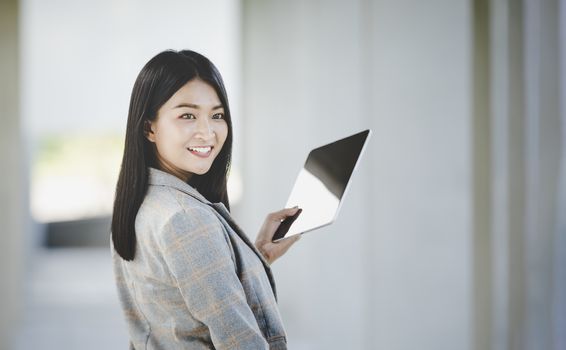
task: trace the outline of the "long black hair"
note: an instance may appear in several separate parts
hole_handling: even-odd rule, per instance
[[[205,175],[193,174],[188,182],[211,202],[221,202],[230,210],[227,188],[227,178],[230,168],[232,148],[232,127],[231,116],[224,84],[220,73],[210,60],[198,53],[188,50],[177,51],[167,50],[158,54],[146,63],[138,75],[131,94],[126,131],[125,146],[121,167],[117,183],[111,225],[112,242],[117,253],[125,260],[134,260],[136,246],[135,219],[148,188],[149,167],[157,167],[155,148],[145,137],[144,126],[148,120],[154,121],[160,108],[171,96],[192,79],[199,78],[214,88],[222,104],[228,128],[228,135],[220,152]]]

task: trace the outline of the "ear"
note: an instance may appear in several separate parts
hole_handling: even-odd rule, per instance
[[[145,120],[143,124],[144,136],[151,142],[155,142],[155,136],[152,123],[148,120]]]

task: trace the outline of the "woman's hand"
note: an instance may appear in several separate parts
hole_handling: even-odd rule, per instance
[[[295,214],[299,210],[298,206],[293,208],[288,208],[268,214],[260,230],[255,242],[255,246],[263,255],[270,265],[271,264],[285,253],[294,243],[300,239],[301,235],[298,234],[288,238],[285,238],[276,242],[272,242],[273,236],[280,224],[282,220]]]

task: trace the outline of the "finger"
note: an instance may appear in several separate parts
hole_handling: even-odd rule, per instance
[[[295,220],[299,212],[303,209],[297,208],[290,208],[292,209],[287,209],[280,211],[283,215],[278,217],[274,216],[268,221],[266,221],[266,226],[269,227],[269,231],[273,235],[279,228],[284,222],[286,227],[282,233],[286,234],[289,229],[289,227]],[[291,220],[286,223],[285,220]],[[271,214],[277,214],[276,212]]]
[[[271,215],[273,220],[276,220],[281,221],[288,217],[293,215],[299,210],[298,206],[297,206],[290,208],[286,208],[270,214]]]
[[[268,243],[258,248],[260,251],[268,261],[272,262],[280,257],[285,254],[294,243],[300,239],[301,235],[294,235],[294,236],[286,238],[277,242]]]

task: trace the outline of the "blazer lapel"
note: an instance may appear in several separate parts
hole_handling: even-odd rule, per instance
[[[262,262],[266,271],[269,280],[276,300],[277,300],[276,290],[274,278],[269,264],[261,253],[249,239],[248,237],[232,218],[225,206],[222,202],[218,203],[212,203],[210,204],[226,221],[231,227],[238,235],[250,248],[259,258]]]
[[[172,175],[154,168],[150,168],[149,179],[149,183],[153,185],[170,186],[184,193],[193,197],[203,203],[210,206],[219,214],[223,217],[233,230],[252,251],[256,254],[263,264],[272,288],[276,301],[277,299],[276,290],[274,278],[269,264],[261,253],[249,239],[248,237],[232,218],[228,210],[222,202],[216,203],[212,203],[208,200],[193,187]]]

